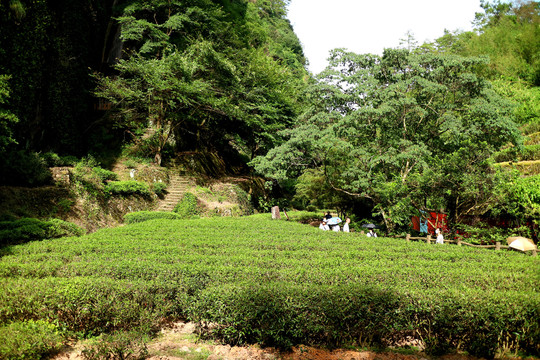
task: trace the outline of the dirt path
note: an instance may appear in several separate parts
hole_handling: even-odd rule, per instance
[[[280,360],[427,360],[431,358],[421,353],[412,355],[390,352],[377,353],[369,351],[356,351],[340,349],[331,351],[301,345],[292,349],[292,351],[284,353],[270,348],[261,348],[257,346],[251,346],[241,347],[217,344],[206,341],[199,341],[194,333],[196,324],[179,322],[174,324],[171,328],[163,329],[158,337],[148,344],[149,360],[177,360],[181,359],[196,360]],[[85,347],[85,343],[77,343],[66,351],[53,358],[53,360],[83,360],[82,351]],[[475,360],[476,358],[469,356],[456,354],[440,357],[441,360]]]

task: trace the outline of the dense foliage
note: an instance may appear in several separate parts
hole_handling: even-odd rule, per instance
[[[540,44],[540,4],[536,1],[493,2],[482,2],[484,13],[476,13],[475,31],[465,32],[448,32],[442,37],[431,43],[425,44],[415,50],[420,53],[427,52],[459,54],[465,56],[486,56],[490,59],[488,66],[481,69],[481,73],[490,80],[497,92],[515,103],[515,111],[516,121],[522,126],[522,130],[525,135],[537,133],[540,125]],[[529,145],[538,144],[532,138],[530,144],[525,143],[525,148]],[[524,149],[520,148],[518,152]]]
[[[458,347],[474,355],[492,356],[498,351],[521,351],[538,356],[540,335],[538,319],[540,312],[538,258],[514,252],[411,243],[396,239],[370,239],[357,233],[323,232],[316,228],[291,222],[270,220],[269,214],[251,217],[202,219],[186,221],[154,220],[101,231],[81,238],[65,238],[10,247],[0,259],[0,323],[4,327],[21,327],[30,319],[56,325],[64,336],[136,331],[150,333],[158,329],[162,321],[180,318],[199,321],[206,333],[234,344],[257,343],[286,348],[299,343],[330,346],[355,345],[359,346],[390,345],[408,336],[423,340],[430,352],[444,352]],[[31,331],[16,336],[34,336]]]
[[[173,210],[180,218],[184,219],[188,219],[201,214],[202,210],[198,202],[197,198],[194,194],[187,192],[183,196]]]
[[[516,146],[508,145],[493,156],[494,161],[501,163],[500,168],[504,170],[515,170],[504,181],[500,181],[494,192],[499,192],[498,199],[489,214],[504,219],[516,227],[528,226],[531,234],[538,233],[539,226],[537,209],[540,205],[540,201],[533,196],[523,195],[533,192],[535,179],[516,179],[516,170],[523,177],[538,175],[540,170],[540,132],[540,32],[540,3],[536,1],[482,1],[481,5],[485,12],[476,14],[475,31],[465,32],[448,32],[442,37],[415,50],[420,53],[425,52],[446,53],[474,56],[489,56],[489,64],[481,69],[480,73],[492,82],[493,90],[514,103],[514,117],[524,137],[523,143]]]
[[[0,2],[0,75],[8,75],[10,87],[12,91],[7,109],[20,120],[13,128],[14,138],[19,144],[19,148],[35,151],[43,151],[52,150],[63,153],[80,154],[95,145],[103,144],[103,138],[94,136],[96,128],[90,125],[97,119],[92,111],[93,105],[92,90],[94,86],[89,73],[89,67],[99,69],[102,65],[102,56],[107,50],[107,36],[106,31],[111,12],[112,1],[57,1],[53,3],[43,0],[15,0]]]
[[[236,1],[219,0],[175,1],[170,2],[126,0],[101,2],[90,0],[80,2],[32,0],[15,0],[0,3],[0,130],[0,151],[52,152],[82,156],[90,153],[112,156],[118,155],[118,145],[127,141],[140,140],[159,164],[163,152],[167,146],[182,150],[220,150],[220,156],[228,161],[246,163],[238,155],[250,157],[264,152],[278,141],[275,131],[291,124],[299,110],[298,89],[302,87],[306,73],[301,45],[286,17],[286,2],[280,0]],[[151,128],[150,136],[142,136],[147,127]]]
[[[157,163],[161,163],[162,151],[171,142],[180,150],[188,150],[213,148],[223,151],[232,149],[252,158],[277,142],[276,131],[290,125],[298,110],[298,88],[302,86],[303,66],[304,60],[299,42],[285,17],[285,4],[280,1],[248,1],[228,2],[203,0],[186,2],[177,0],[168,2],[156,1],[137,1],[125,2],[119,20],[122,31],[121,37],[126,46],[125,57],[115,67],[118,73],[114,76],[101,78],[97,94],[113,102],[117,127],[149,127],[156,129],[149,141]]]
[[[283,179],[305,174],[308,169],[320,169],[319,173],[334,190],[353,197],[370,199],[390,230],[397,224],[408,224],[413,209],[446,208],[454,220],[459,220],[463,215],[483,210],[491,204],[495,175],[488,163],[488,158],[505,144],[519,142],[519,132],[513,120],[510,104],[495,92],[486,80],[476,75],[476,70],[486,63],[484,59],[432,54],[413,54],[406,50],[387,49],[382,57],[371,55],[359,55],[340,50],[333,51],[329,68],[319,75],[318,81],[308,92],[310,107],[294,129],[286,131],[288,141],[254,162],[257,169],[268,176]]]
[[[23,243],[30,241],[39,240],[69,236],[80,236],[84,234],[84,230],[75,224],[60,220],[61,219],[53,219],[45,221],[33,218],[21,218],[13,221],[0,221],[0,247],[8,245]]]
[[[45,356],[54,354],[61,350],[63,346],[64,339],[56,325],[52,324],[45,320],[29,320],[27,321],[11,323],[0,327],[0,336],[3,340],[0,344],[0,358],[14,360],[35,359],[39,359]]]

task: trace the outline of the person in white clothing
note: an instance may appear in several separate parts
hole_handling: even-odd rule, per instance
[[[350,232],[349,225],[350,221],[351,222],[350,218],[347,217],[346,220],[345,224],[343,226],[343,232]]]
[[[436,235],[437,235],[436,242],[438,244],[444,244],[444,238],[442,232],[438,227],[435,231]]]
[[[327,224],[326,219],[323,219],[320,224],[319,229],[327,231],[330,230],[328,225]]]
[[[369,228],[369,232],[367,234],[368,237],[377,237],[377,235],[373,230],[373,228]]]
[[[338,232],[340,231],[340,226],[337,224],[333,226],[332,229],[333,231]]]

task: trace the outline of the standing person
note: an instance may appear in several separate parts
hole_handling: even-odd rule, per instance
[[[351,221],[349,217],[347,217],[346,220],[345,224],[343,226],[343,232],[350,232],[349,225]]]
[[[435,233],[437,236],[436,243],[439,244],[444,244],[444,238],[442,232],[438,227],[435,231]]]
[[[334,232],[339,232],[340,230],[340,226],[337,224],[333,226],[332,229]]]
[[[369,232],[367,234],[368,237],[377,237],[377,234],[375,233],[373,228],[369,228]]]
[[[323,219],[320,224],[319,229],[326,231],[330,230],[328,224],[327,226],[327,222],[326,219]]]
[[[329,210],[324,217],[327,221],[328,220],[332,218],[332,216]]]

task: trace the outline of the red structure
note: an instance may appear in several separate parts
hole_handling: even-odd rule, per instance
[[[420,232],[424,232],[430,234],[434,234],[436,228],[440,228],[444,234],[449,232],[447,218],[447,214],[434,211],[423,211],[423,216],[413,216],[411,220],[413,229]]]

